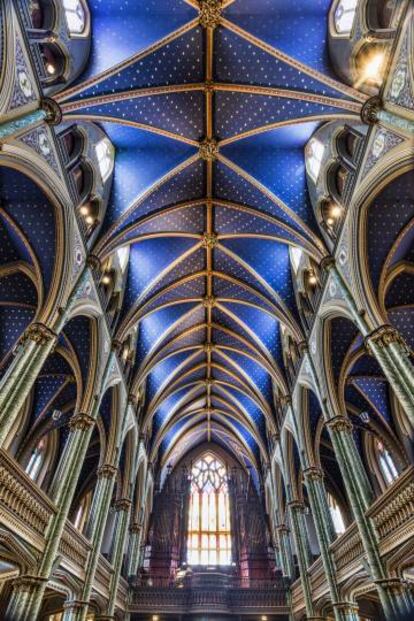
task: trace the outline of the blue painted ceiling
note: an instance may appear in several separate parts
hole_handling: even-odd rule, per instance
[[[335,79],[329,66],[326,43],[328,0],[253,0],[224,1],[221,24],[209,36],[198,20],[198,3],[193,0],[160,0],[141,3],[91,0],[93,47],[87,71],[59,97],[66,119],[99,122],[116,147],[115,171],[109,206],[94,252],[104,258],[125,243],[131,248],[119,334],[139,321],[138,351],[135,370],[146,386],[146,410],[152,418],[152,443],[164,454],[172,450],[184,432],[199,438],[223,437],[230,432],[254,457],[265,443],[266,419],[271,429],[275,419],[274,388],[286,392],[280,329],[283,322],[301,338],[301,329],[294,297],[288,248],[291,243],[305,248],[317,259],[325,253],[307,193],[303,152],[305,143],[320,124],[335,117],[350,118],[357,111],[361,96]],[[215,161],[204,160],[199,145],[207,138],[219,148]],[[213,431],[215,417],[220,416],[221,433]]]

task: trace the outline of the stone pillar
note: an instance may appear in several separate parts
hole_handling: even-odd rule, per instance
[[[290,531],[288,527],[284,524],[279,524],[275,529],[281,564],[283,575],[288,577],[293,580],[295,577],[295,572],[290,537]]]
[[[43,595],[57,555],[61,538],[68,515],[84,460],[89,444],[93,428],[99,412],[100,400],[103,395],[101,390],[101,394],[93,403],[90,414],[86,413],[79,413],[74,415],[69,423],[70,431],[67,441],[66,449],[61,457],[64,462],[58,468],[61,473],[60,485],[55,494],[54,500],[57,508],[56,512],[49,522],[45,535],[45,546],[37,574],[40,585],[29,599],[23,598],[19,605],[18,614],[14,613],[13,621],[26,621],[26,619],[36,619],[41,608]],[[105,384],[112,359],[109,355],[101,381],[101,389]],[[11,602],[8,609],[10,610]]]
[[[55,346],[59,334],[63,328],[80,287],[89,270],[85,268],[81,273],[76,282],[67,301],[66,306],[56,325],[50,326],[37,322],[31,324],[23,334],[17,347],[15,357],[0,383],[0,446],[2,446],[10,431],[44,364]]]
[[[331,555],[330,546],[336,536],[334,530],[327,500],[326,492],[323,480],[324,476],[320,468],[312,466],[304,469],[305,482],[312,512],[323,565],[329,587],[335,618],[336,621],[358,621],[357,607],[350,603],[340,601],[339,591],[336,579],[336,572],[334,562]]]
[[[43,365],[55,346],[57,335],[51,328],[41,323],[33,323],[27,329],[21,338],[13,361],[0,383],[0,446],[3,445]]]
[[[47,580],[36,576],[31,576],[27,575],[18,578],[14,581],[11,595],[5,617],[6,621],[33,621],[36,617],[31,613],[37,601],[42,599]]]
[[[328,270],[339,287],[355,322],[360,330],[369,351],[374,355],[390,384],[394,392],[408,416],[414,427],[414,368],[409,357],[409,350],[399,332],[390,326],[382,326],[371,332],[367,323],[356,304],[346,282],[337,267],[332,257],[326,257],[321,263],[321,268]]]
[[[127,570],[127,574],[128,578],[137,576],[139,561],[142,527],[143,526],[136,523],[131,526],[130,531],[130,541],[128,561]]]
[[[92,547],[89,553],[87,563],[85,570],[85,578],[82,593],[82,600],[81,605],[77,608],[75,617],[67,617],[65,613],[62,621],[85,621],[88,610],[89,602],[99,558],[108,514],[111,502],[117,468],[113,465],[105,464],[98,472],[98,482],[95,491],[93,503],[96,507],[94,515],[89,527],[89,538],[91,539]]]
[[[131,503],[131,499],[126,498],[118,500],[115,506],[117,515],[115,532],[113,550],[111,560],[113,567],[113,572],[110,583],[107,613],[111,618],[114,613],[119,580],[121,575],[122,566],[128,531],[128,525],[130,517]]]
[[[63,608],[64,608],[63,618],[67,621],[76,621],[78,615],[80,611],[86,603],[78,600],[70,600],[64,604]]]
[[[310,581],[308,573],[308,569],[311,563],[311,556],[306,527],[303,503],[297,500],[292,500],[287,503],[290,511],[293,538],[294,538],[298,561],[301,583],[304,595],[307,618],[316,619],[312,598],[312,593]]]

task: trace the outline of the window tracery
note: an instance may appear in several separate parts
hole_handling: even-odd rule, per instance
[[[98,142],[95,147],[95,151],[102,180],[104,182],[108,179],[112,171],[114,163],[114,149],[112,144],[109,139],[105,137]]]
[[[318,179],[322,164],[324,154],[325,150],[325,145],[321,141],[316,138],[312,138],[307,144],[305,151],[306,167],[308,173],[314,181],[316,183]]]
[[[38,478],[42,468],[45,459],[46,447],[46,439],[42,438],[37,445],[33,450],[28,463],[25,470],[27,475],[33,480],[36,481]]]
[[[65,17],[70,34],[80,35],[84,32],[86,25],[86,15],[85,10],[80,0],[63,0],[63,5],[65,13]]]
[[[193,466],[191,472],[191,477],[187,555],[188,563],[192,565],[229,565],[231,561],[231,536],[228,480],[226,468],[220,460],[211,454],[207,454],[198,460]]]
[[[327,497],[328,505],[334,528],[336,534],[339,535],[345,532],[346,528],[342,513],[342,512],[335,497],[331,494],[327,492]]]
[[[376,443],[376,447],[380,469],[383,476],[386,484],[389,485],[393,483],[397,479],[399,475],[398,470],[394,461],[390,453],[385,447],[381,441],[377,440]]]

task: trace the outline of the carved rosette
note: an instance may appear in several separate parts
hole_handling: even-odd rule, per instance
[[[78,413],[71,418],[69,422],[69,427],[71,431],[79,430],[83,431],[91,427],[95,424],[95,419],[87,413]]]
[[[203,242],[202,240],[203,247],[207,248],[212,249],[215,247],[218,242],[217,235],[214,233],[204,233],[203,238]]]
[[[199,22],[202,27],[207,28],[216,28],[220,23],[221,19],[222,7],[221,0],[201,0],[199,6]]]
[[[335,432],[352,432],[353,426],[351,422],[344,416],[339,415],[334,417],[327,421],[327,426]]]
[[[99,468],[97,472],[97,476],[100,478],[105,478],[109,479],[114,478],[117,472],[117,468],[113,465],[109,464],[104,464]]]
[[[219,147],[216,140],[212,139],[205,139],[200,143],[199,148],[199,152],[200,158],[206,161],[214,161],[217,156],[219,151]]]
[[[203,346],[203,351],[206,353],[212,353],[215,349],[215,348],[214,344],[210,343],[205,343]]]
[[[392,344],[398,344],[407,355],[411,355],[412,353],[406,342],[398,331],[390,325],[385,325],[378,328],[364,339],[366,349],[370,353],[374,353],[372,348],[376,346],[382,349],[386,348]]]
[[[206,308],[213,308],[216,304],[216,300],[215,296],[205,296],[203,299],[203,306]]]

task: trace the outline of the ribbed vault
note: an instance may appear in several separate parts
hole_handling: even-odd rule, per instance
[[[143,8],[120,2],[90,3],[94,33],[90,64],[84,77],[58,96],[66,121],[98,121],[116,147],[115,171],[109,206],[93,253],[103,260],[121,247],[130,246],[128,273],[116,338],[122,340],[138,325],[138,347],[135,366],[134,392],[145,390],[145,425],[152,430],[152,449],[170,460],[195,442],[211,440],[228,445],[253,464],[266,452],[266,431],[275,432],[275,394],[287,394],[281,347],[281,325],[299,342],[304,339],[293,292],[289,247],[299,246],[318,262],[326,253],[307,193],[303,147],[320,124],[331,119],[355,120],[366,96],[337,81],[330,71],[324,42],[330,0],[293,0],[287,8],[285,0],[227,0],[221,4],[213,0],[159,0]],[[110,55],[111,38],[123,43]]]

